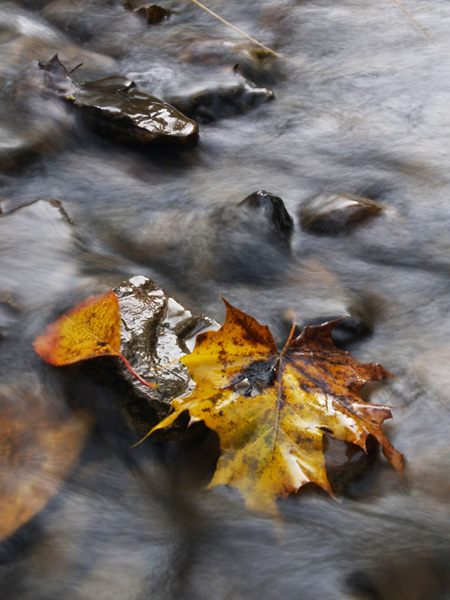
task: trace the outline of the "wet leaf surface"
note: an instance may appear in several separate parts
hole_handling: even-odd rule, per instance
[[[225,324],[219,331],[200,334],[193,352],[181,359],[196,383],[195,389],[187,396],[175,399],[173,403],[174,411],[150,432],[170,426],[185,411],[189,411],[191,422],[201,420],[219,435],[222,453],[211,486],[226,484],[236,487],[241,491],[249,508],[270,513],[276,513],[275,499],[295,492],[306,483],[312,482],[333,494],[327,478],[323,444],[324,434],[356,445],[365,450],[368,437],[372,436],[379,442],[386,457],[402,476],[404,459],[387,440],[381,428],[384,420],[392,416],[388,407],[366,404],[357,393],[366,382],[387,379],[391,374],[376,363],[360,363],[348,353],[335,347],[331,338],[331,332],[339,320],[305,328],[298,337],[289,340],[282,352],[278,352],[269,329],[225,301],[227,312]]]
[[[83,360],[99,356],[111,355],[120,356],[120,331],[121,323],[117,296],[111,290],[105,294],[90,297],[63,315],[60,319],[49,325],[44,334],[36,338],[34,345],[36,352],[48,363],[59,366],[71,364]]]
[[[128,370],[146,387],[151,387],[155,385],[142,378],[132,367],[128,361],[120,352],[121,334],[121,319],[118,299],[113,290],[109,290],[107,293],[91,297],[86,299],[64,314],[56,321],[50,324],[42,335],[36,338],[33,345],[36,351],[46,362],[58,366],[68,365],[87,359],[103,356],[116,356],[122,360]]]

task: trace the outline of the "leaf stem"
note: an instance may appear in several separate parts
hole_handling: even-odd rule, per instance
[[[284,356],[284,355],[289,347],[290,344],[294,336],[295,331],[297,324],[295,320],[294,320],[292,325],[290,333],[287,341],[280,355],[280,357]]]
[[[159,387],[156,384],[148,382],[137,373],[123,355],[119,353],[118,356],[123,362],[128,370],[145,386],[151,388],[155,388]]]

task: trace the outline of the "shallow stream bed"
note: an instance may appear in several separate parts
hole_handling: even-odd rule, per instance
[[[284,57],[276,59],[187,0],[166,0],[154,24],[138,9],[144,2],[85,0],[18,0],[0,3],[0,415],[3,456],[0,460],[0,504],[8,502],[9,487],[32,499],[47,485],[49,498],[13,532],[0,531],[0,597],[9,600],[254,600],[332,598],[338,600],[445,600],[450,598],[450,148],[450,4],[445,0],[403,0],[415,23],[393,2],[357,0],[211,1],[207,6]],[[392,407],[393,419],[383,427],[392,443],[405,457],[408,489],[381,456],[335,500],[310,487],[279,503],[279,522],[247,511],[237,491],[224,488],[204,489],[213,467],[208,457],[217,442],[206,433],[171,445],[149,440],[133,449],[141,434],[123,420],[113,359],[59,369],[46,366],[33,351],[32,342],[47,324],[84,297],[103,292],[136,275],[149,277],[190,311],[223,322],[225,311],[219,295],[269,326],[282,347],[294,312],[300,325],[348,315],[336,334],[336,343],[362,361],[379,362],[396,377],[371,388],[370,401]],[[163,102],[152,109],[171,134],[135,131],[108,94],[141,102],[148,94]],[[42,422],[67,442],[57,471],[30,474],[52,447],[36,456]],[[24,451],[11,461],[7,439],[15,422]],[[64,69],[53,78],[49,63],[56,53]],[[85,83],[115,76],[100,84]]]

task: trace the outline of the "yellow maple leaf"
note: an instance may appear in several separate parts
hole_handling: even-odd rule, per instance
[[[305,328],[298,337],[289,340],[280,354],[269,329],[225,301],[227,309],[226,321],[220,330],[207,332],[199,335],[192,353],[182,358],[181,362],[187,367],[196,385],[190,395],[174,399],[172,413],[148,433],[168,427],[185,411],[189,411],[192,421],[201,420],[220,437],[221,454],[210,486],[225,484],[239,488],[249,508],[276,514],[276,498],[288,496],[310,481],[333,493],[327,478],[323,448],[324,433],[364,448],[369,434],[376,438],[389,462],[403,475],[403,457],[390,444],[381,429],[383,421],[392,416],[388,407],[366,404],[357,394],[365,382],[390,378],[390,373],[377,364],[359,362],[348,353],[335,347],[330,334],[339,320]],[[245,381],[244,392],[238,390]]]

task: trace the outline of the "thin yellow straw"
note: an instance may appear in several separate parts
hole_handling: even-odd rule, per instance
[[[271,54],[278,58],[290,60],[277,52],[266,46],[254,38],[247,34],[224,19],[197,0],[192,0],[193,3],[197,5],[204,10],[224,24],[232,29],[249,40],[256,45],[262,48]]]
[[[429,34],[427,30],[416,21],[413,17],[402,5],[398,0],[390,0],[399,7],[404,13],[414,24],[417,27],[423,32],[425,36],[429,38],[431,41],[435,42],[435,39]]]

